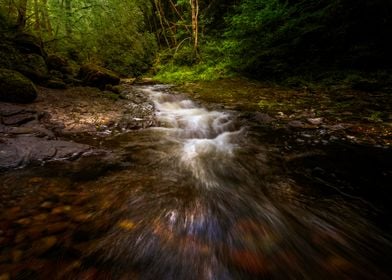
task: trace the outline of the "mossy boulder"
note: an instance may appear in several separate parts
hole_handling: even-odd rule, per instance
[[[67,60],[67,59],[55,54],[50,54],[46,59],[46,63],[50,71],[51,70],[55,70],[65,74],[72,74],[72,70]]]
[[[15,47],[23,53],[32,54],[36,54],[42,56],[42,57],[46,57],[47,55],[43,48],[43,44],[41,40],[37,37],[27,33],[18,33],[14,36],[13,40]]]
[[[0,101],[8,102],[21,103],[28,103],[32,102],[36,99],[37,95],[37,90],[32,82],[27,78],[20,73],[12,70],[4,69],[0,68]]]
[[[14,69],[23,74],[34,81],[39,82],[40,82],[49,78],[49,72],[47,68],[47,66],[43,57],[37,54],[26,54],[21,57],[21,61],[17,63],[15,63]]]
[[[101,89],[101,90],[105,89],[105,86],[109,84],[110,85],[118,85],[120,81],[120,79],[117,74],[105,68],[92,64],[86,64],[81,67],[78,76],[78,78],[82,80],[84,85],[88,86],[97,87]]]

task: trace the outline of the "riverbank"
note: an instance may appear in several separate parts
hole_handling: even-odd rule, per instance
[[[237,78],[235,79],[224,79],[213,81],[204,81],[184,84],[176,87],[178,91],[185,92],[198,101],[209,107],[218,107],[242,112],[244,117],[253,120],[257,125],[270,126],[277,129],[287,129],[293,131],[299,144],[316,144],[327,141],[344,140],[353,143],[387,148],[392,146],[392,95],[385,92],[365,92],[341,87],[312,89],[305,87],[295,88],[288,88],[270,83],[265,83],[244,79]]]
[[[81,157],[98,153],[102,155],[106,152],[94,147],[101,137],[116,135],[131,130],[149,127],[155,124],[153,104],[149,101],[147,97],[133,90],[130,84],[123,83],[121,94],[116,94],[102,91],[97,88],[87,87],[72,87],[68,89],[51,89],[43,87],[38,87],[38,97],[36,101],[30,104],[16,104],[0,102],[0,141],[1,147],[0,170],[14,169],[30,165],[39,165],[49,161],[62,160],[75,160]]]

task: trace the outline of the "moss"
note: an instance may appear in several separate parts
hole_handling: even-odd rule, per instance
[[[107,84],[114,85],[118,85],[120,81],[120,79],[114,72],[94,64],[86,64],[81,67],[78,77],[82,80],[83,80],[84,84],[90,86],[97,87],[103,90]]]
[[[18,72],[12,70],[4,69],[0,69],[0,100],[6,102],[25,103],[29,103],[35,100],[37,96],[37,90],[32,82],[27,78]]]

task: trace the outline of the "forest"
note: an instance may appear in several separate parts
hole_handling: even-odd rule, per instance
[[[126,76],[138,76],[147,73],[167,80],[204,80],[236,75],[243,75],[257,79],[273,79],[282,80],[299,75],[306,80],[326,81],[330,79],[345,80],[376,79],[383,80],[391,65],[390,41],[392,3],[387,0],[368,1],[364,0],[305,1],[263,0],[226,1],[214,0],[209,1],[161,0],[148,1],[128,0],[124,1],[28,0],[15,1],[2,0],[0,12],[3,32],[13,34],[16,30],[30,33],[42,40],[48,52],[58,53],[76,63],[95,62]]]
[[[392,42],[392,0],[0,0],[0,280],[173,280],[338,279],[389,280],[392,274]]]

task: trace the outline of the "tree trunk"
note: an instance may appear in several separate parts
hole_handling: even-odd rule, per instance
[[[194,50],[197,54],[198,50],[198,39],[199,34],[198,25],[199,7],[199,3],[198,0],[190,0],[191,9],[192,23],[192,33],[194,46]]]
[[[67,36],[71,36],[72,32],[72,26],[71,22],[72,16],[72,3],[71,5],[72,0],[65,0],[65,28],[66,34]]]
[[[27,0],[21,0],[19,2],[18,9],[18,13],[17,24],[16,22],[18,30],[22,30],[24,29],[26,25],[27,15]]]

